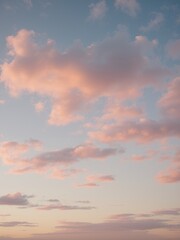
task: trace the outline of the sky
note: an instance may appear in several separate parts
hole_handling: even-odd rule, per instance
[[[180,149],[179,145],[180,127],[180,0],[32,0],[0,0],[0,240],[121,240],[179,240],[180,232]]]

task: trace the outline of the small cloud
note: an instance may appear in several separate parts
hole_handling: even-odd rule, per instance
[[[0,100],[0,105],[1,105],[5,104],[5,100],[1,99]]]
[[[156,12],[152,14],[154,15],[153,16],[149,23],[148,22],[147,26],[143,26],[139,29],[142,30],[140,31],[147,32],[158,29],[163,22],[164,22],[164,15],[162,13],[158,12],[158,13]]]
[[[51,204],[49,205],[44,205],[37,208],[40,210],[91,210],[96,208],[91,206],[86,206],[70,205],[55,204]]]
[[[86,179],[87,182],[86,183],[77,185],[77,187],[86,187],[88,188],[95,187],[99,186],[99,183],[106,182],[110,182],[115,180],[113,176],[111,175],[104,175],[100,176],[96,175],[90,175],[92,176],[88,176]]]
[[[0,197],[0,205],[12,205],[19,206],[28,205],[29,203],[28,199],[33,197],[34,196],[23,195],[19,192],[12,194],[8,194]]]
[[[38,102],[34,104],[34,105],[36,112],[42,112],[44,109],[44,103],[42,102]]]
[[[100,1],[95,4],[93,3],[89,6],[90,10],[90,14],[89,19],[94,20],[102,19],[105,15],[107,11],[107,6],[105,1],[103,0],[101,1]]]
[[[24,221],[11,221],[9,222],[0,222],[0,227],[8,227],[6,228],[13,227],[19,227],[17,226],[26,227],[37,227],[37,224],[32,223]]]
[[[138,2],[136,1],[138,0],[115,0],[115,7],[118,8],[119,8],[124,12],[129,15],[134,17],[135,16],[136,16],[140,9],[140,6]]]
[[[167,44],[166,49],[168,56],[173,59],[176,60],[180,59],[180,39],[178,39],[173,41],[172,41]]]

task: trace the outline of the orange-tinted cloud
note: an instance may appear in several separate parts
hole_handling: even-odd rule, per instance
[[[35,93],[49,97],[52,103],[52,108],[49,117],[49,124],[64,125],[68,123],[82,119],[83,111],[87,110],[87,106],[98,100],[103,96],[108,98],[115,97],[121,100],[136,98],[143,87],[154,84],[160,84],[162,79],[170,72],[161,65],[159,61],[155,61],[150,55],[144,53],[141,46],[146,46],[143,41],[131,40],[129,34],[126,29],[122,27],[113,35],[98,43],[85,47],[79,42],[74,43],[72,47],[63,52],[57,50],[53,41],[49,40],[42,46],[37,44],[35,40],[36,35],[33,31],[29,31],[25,29],[20,30],[16,35],[7,37],[7,42],[9,49],[10,59],[1,65],[1,80],[7,87],[11,95],[15,96],[25,91],[31,93]]]

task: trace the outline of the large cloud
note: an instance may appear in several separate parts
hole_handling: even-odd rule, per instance
[[[112,148],[106,148],[102,149],[92,144],[79,145],[79,146],[57,150],[46,152],[40,153],[35,156],[30,158],[25,156],[32,146],[39,144],[38,140],[31,140],[31,142],[26,143],[8,142],[4,142],[0,144],[0,156],[5,164],[11,165],[13,167],[12,170],[13,173],[38,172],[47,172],[52,171],[52,177],[60,179],[73,175],[77,173],[82,172],[82,170],[74,169],[62,169],[62,167],[66,167],[84,159],[90,159],[102,160],[112,156],[116,155],[118,149]]]
[[[93,131],[89,133],[90,137],[97,139],[103,142],[108,142],[129,141],[135,141],[139,143],[145,143],[159,139],[161,139],[171,137],[179,137],[180,135],[180,122],[176,121],[159,121],[151,120],[142,119],[138,120],[132,121],[127,121],[122,123],[114,124],[107,124],[103,125],[101,129],[96,131]]]
[[[126,29],[121,27],[115,34],[98,43],[85,47],[80,42],[76,42],[73,46],[63,52],[57,50],[52,40],[48,40],[46,44],[42,46],[38,45],[34,39],[36,35],[35,32],[24,29],[20,30],[16,35],[7,37],[7,42],[9,49],[10,59],[1,65],[1,80],[8,88],[11,94],[15,96],[23,92],[34,93],[41,95],[50,97],[52,101],[52,110],[49,117],[49,124],[63,125],[83,118],[80,112],[89,104],[97,100],[102,96],[109,97],[117,97],[120,99],[128,99],[137,96],[142,87],[152,84],[158,84],[168,73],[167,69],[163,68],[160,63],[151,57],[150,54],[144,54],[144,41],[138,41],[139,37],[132,41]]]

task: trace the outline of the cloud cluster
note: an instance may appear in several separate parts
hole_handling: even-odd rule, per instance
[[[68,49],[63,52],[57,50],[53,41],[49,40],[43,45],[38,45],[35,39],[37,33],[24,29],[20,30],[16,35],[7,37],[10,59],[1,65],[1,80],[9,90],[10,94],[14,96],[18,95],[23,92],[34,93],[49,97],[52,102],[52,108],[49,117],[49,124],[63,125],[82,119],[82,115],[89,105],[100,99],[102,96],[107,98],[130,99],[136,97],[143,87],[154,84],[159,84],[168,73],[167,69],[162,66],[160,62],[156,61],[149,55],[144,53],[144,41],[140,41],[137,38],[132,41],[126,29],[122,27],[110,37],[106,38],[100,42],[84,47],[81,42],[76,42]]]

